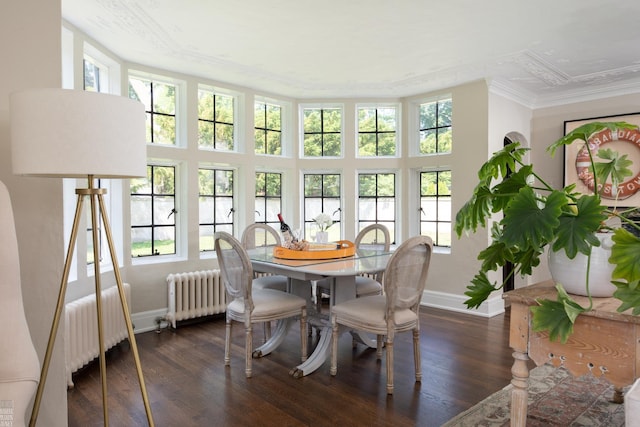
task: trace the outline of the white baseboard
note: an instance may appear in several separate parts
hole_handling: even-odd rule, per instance
[[[504,312],[504,302],[501,294],[493,296],[486,301],[477,309],[468,309],[463,302],[469,298],[467,296],[427,290],[423,292],[422,305],[447,310],[485,317],[492,317]],[[158,326],[156,318],[164,318],[168,311],[168,307],[144,312],[134,313],[131,316],[135,334],[156,330]],[[168,326],[164,320],[161,324],[162,329]]]
[[[502,294],[494,295],[480,305],[479,309],[468,309],[464,303],[469,298],[465,295],[453,294],[435,291],[426,290],[423,294],[421,305],[431,307],[485,317],[492,317],[496,315],[504,313],[504,301],[502,298]]]

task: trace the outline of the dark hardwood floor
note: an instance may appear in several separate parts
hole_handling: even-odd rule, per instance
[[[299,363],[299,329],[291,330],[285,342],[271,355],[253,361],[253,378],[247,379],[244,373],[244,331],[240,324],[234,322],[231,367],[223,366],[224,340],[224,318],[220,317],[204,322],[179,326],[177,330],[164,329],[161,333],[149,332],[136,335],[137,342],[154,421],[157,426],[357,426],[438,426],[508,384],[511,378],[512,352],[508,346],[509,313],[488,319],[476,316],[423,307],[421,311],[421,344],[423,377],[421,383],[415,383],[410,332],[397,335],[395,347],[395,394],[387,397],[384,359],[376,360],[375,350],[360,345],[353,349],[350,334],[345,334],[340,337],[337,377],[329,376],[329,360],[314,373],[298,380],[288,375],[289,370]],[[147,423],[130,346],[125,341],[107,353],[107,367],[110,426],[143,426]],[[68,391],[68,410],[69,426],[102,426],[101,389],[98,362],[94,361],[74,375],[75,387]],[[254,334],[255,344],[261,344],[262,328],[256,327]],[[310,349],[316,341],[311,338]]]

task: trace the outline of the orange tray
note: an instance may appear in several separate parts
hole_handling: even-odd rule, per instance
[[[312,260],[335,259],[344,258],[352,256],[355,254],[355,246],[353,242],[346,240],[341,240],[334,243],[338,249],[326,250],[315,250],[301,251],[288,249],[280,246],[274,247],[273,253],[275,258],[297,260]]]

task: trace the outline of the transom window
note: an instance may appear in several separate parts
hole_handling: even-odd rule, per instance
[[[434,245],[449,247],[451,246],[451,170],[443,170],[441,171],[426,171],[420,173],[420,230],[421,235],[427,235],[433,239]]]
[[[232,151],[235,149],[234,140],[234,97],[229,95],[220,94],[211,89],[200,88],[198,92],[198,144],[200,148]]]
[[[305,157],[340,156],[341,152],[342,128],[342,109],[338,107],[333,108],[303,108],[302,112],[303,120],[303,148]]]
[[[341,228],[340,224],[341,202],[341,176],[338,174],[304,174],[304,236],[309,239],[314,240],[316,234],[319,230],[313,219],[320,213],[324,213],[330,216],[334,223],[328,229],[329,237],[329,241],[335,241],[340,239]]]
[[[397,147],[398,109],[392,105],[385,107],[358,107],[357,111],[358,115],[358,156],[363,157],[388,156],[395,156],[397,152]]]
[[[218,231],[223,231],[233,234],[234,224],[234,170],[199,168],[199,243],[200,251],[214,251],[214,233]]]
[[[134,178],[130,180],[131,203],[131,233],[132,257],[141,257],[146,256],[176,254],[176,193],[175,170],[175,166],[147,165],[147,178]]]
[[[256,101],[254,106],[255,134],[255,154],[282,155],[282,108],[281,106],[265,102]]]
[[[420,154],[450,153],[452,148],[452,126],[451,122],[452,102],[451,98],[432,102],[420,104],[419,111],[419,130],[420,134],[419,151]]]
[[[263,223],[271,225],[275,228],[279,230],[279,221],[276,215],[282,211],[282,202],[281,198],[282,192],[282,176],[280,173],[266,172],[257,172],[255,175],[255,210],[254,223]]]
[[[396,209],[395,186],[395,173],[359,173],[358,178],[358,230],[361,230],[367,226],[376,223],[384,225],[388,228],[390,235],[390,241],[395,243],[395,213]]]
[[[172,145],[176,145],[176,86],[170,83],[135,77],[129,77],[129,97],[138,100],[144,104],[146,113],[146,131],[147,141],[155,144]]]

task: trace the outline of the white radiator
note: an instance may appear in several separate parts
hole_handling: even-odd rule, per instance
[[[71,302],[65,304],[65,361],[68,386],[73,388],[72,374],[79,369],[100,355],[99,350],[96,301],[95,294],[91,294]],[[128,334],[117,287],[113,286],[102,291],[101,294],[104,347],[105,351],[127,338]],[[128,305],[130,309],[130,286],[127,282],[123,285]]]
[[[177,321],[222,313],[226,311],[226,292],[221,279],[220,270],[210,270],[172,274],[167,276],[168,292],[168,311],[166,319],[175,329]]]

